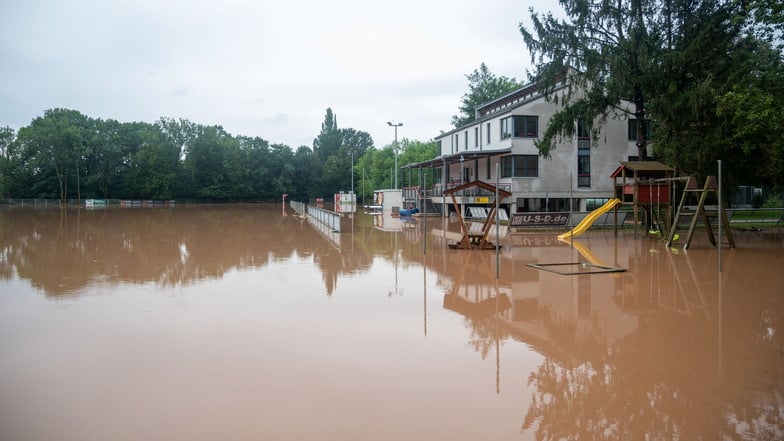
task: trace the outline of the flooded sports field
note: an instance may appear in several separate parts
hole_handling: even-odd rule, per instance
[[[0,208],[0,439],[5,441],[168,440],[517,440],[603,439],[612,440],[763,440],[784,438],[784,234],[779,230],[735,231],[736,248],[719,252],[699,229],[688,250],[667,247],[657,237],[631,231],[591,230],[570,245],[556,239],[557,232],[503,231],[501,252],[450,249],[460,224],[432,217],[403,221],[358,214],[343,233],[336,233],[277,205],[81,209]],[[594,271],[603,268],[626,270],[621,272]]]

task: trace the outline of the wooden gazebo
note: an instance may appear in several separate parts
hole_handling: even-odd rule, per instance
[[[498,195],[499,199],[513,195],[510,192],[503,190],[485,182],[477,180],[454,187],[444,191],[444,195],[450,195],[454,209],[457,214],[460,224],[463,237],[458,243],[451,247],[461,249],[494,249],[495,245],[488,241],[488,235],[497,215],[497,203],[493,203],[487,217],[484,222],[481,233],[475,233],[470,231],[466,224],[461,210],[457,201],[455,194],[463,190],[474,187],[478,187]]]

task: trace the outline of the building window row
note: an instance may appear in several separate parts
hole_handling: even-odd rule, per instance
[[[500,120],[500,139],[513,138],[538,138],[538,116],[511,116]],[[481,126],[477,125],[474,129],[474,137],[473,148],[481,148],[482,144],[481,135]],[[452,153],[457,153],[461,149],[459,133],[454,133],[452,148]],[[487,122],[485,128],[485,137],[486,141],[485,145],[490,145],[492,142],[492,134],[491,123]],[[464,129],[463,136],[463,141],[462,150],[468,150],[469,146],[469,131]]]
[[[512,137],[521,138],[538,138],[538,116],[511,116],[501,120],[501,127],[500,138],[504,139]]]
[[[501,158],[501,178],[518,177],[538,177],[538,155],[510,155]]]

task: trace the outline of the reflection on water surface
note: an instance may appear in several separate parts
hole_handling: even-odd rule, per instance
[[[737,232],[738,249],[723,251],[723,273],[718,274],[718,252],[698,237],[687,251],[665,249],[659,240],[592,230],[569,247],[547,232],[506,234],[501,252],[451,250],[446,245],[459,226],[433,217],[403,224],[359,215],[337,239],[277,206],[180,206],[176,208],[81,210],[0,209],[0,440],[211,439],[641,439],[774,439],[784,437],[784,347],[782,343],[784,243],[781,233]],[[627,268],[624,273],[566,276],[527,267],[528,263],[582,262]]]

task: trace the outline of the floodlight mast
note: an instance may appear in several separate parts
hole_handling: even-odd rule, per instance
[[[403,122],[394,123],[388,120],[387,124],[394,128],[395,138],[393,150],[394,154],[394,163],[395,171],[394,188],[397,189],[398,187],[398,167],[397,163],[398,145],[397,131],[398,127],[403,126]]]

